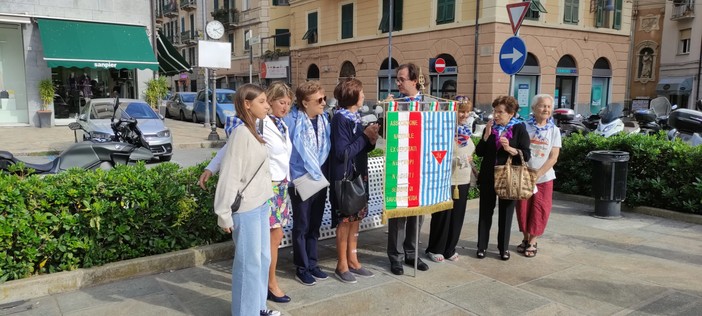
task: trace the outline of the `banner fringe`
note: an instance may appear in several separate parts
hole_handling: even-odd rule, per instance
[[[399,208],[390,210],[384,209],[381,224],[386,225],[388,219],[395,218],[414,216],[426,215],[441,211],[448,210],[453,208],[453,200],[449,200],[447,201],[441,202],[433,205],[417,207],[405,208]]]

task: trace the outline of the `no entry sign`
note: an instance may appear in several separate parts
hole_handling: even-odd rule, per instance
[[[438,58],[435,60],[435,64],[434,67],[436,72],[439,73],[443,73],[445,69],[446,65],[446,63],[444,59],[442,58]]]

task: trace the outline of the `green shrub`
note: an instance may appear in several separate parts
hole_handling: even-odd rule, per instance
[[[148,169],[142,164],[131,166],[119,166],[109,172],[100,170],[90,171],[75,169],[53,176],[30,176],[26,177],[4,174],[0,174],[0,282],[27,277],[31,275],[70,270],[122,260],[169,252],[226,240],[228,236],[219,232],[212,208],[216,176],[210,179],[207,190],[203,190],[195,184],[206,163],[181,170],[176,164],[165,163]]]
[[[702,160],[702,147],[692,147],[677,140],[672,142],[667,140],[666,133],[662,132],[656,135],[650,136],[640,134],[627,136],[621,135],[605,138],[591,133],[586,136],[574,135],[564,138],[558,162],[554,168],[557,178],[554,184],[554,189],[566,193],[585,195],[591,196],[592,163],[585,158],[588,152],[595,150],[619,150],[629,152],[630,158],[628,165],[626,204],[630,206],[644,205],[691,213],[700,213],[702,209],[702,174],[699,164]]]

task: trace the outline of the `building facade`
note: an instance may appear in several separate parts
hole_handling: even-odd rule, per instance
[[[681,107],[693,107],[696,100],[702,99],[702,85],[699,80],[702,72],[702,22],[699,16],[702,12],[702,1],[688,0],[665,1],[665,15],[662,19],[663,25],[660,58],[660,79],[657,84],[656,91],[658,95],[667,97],[672,104],[676,104]]]
[[[632,46],[629,77],[630,76],[629,94],[632,101],[631,106],[632,110],[650,108],[650,100],[658,96],[656,89],[658,81],[660,80],[660,68],[661,56],[663,49],[661,45],[663,34],[663,23],[665,16],[665,0],[638,0],[633,3],[632,18]]]
[[[145,82],[153,77],[152,69],[158,69],[150,42],[151,11],[149,2],[140,0],[106,1],[40,1],[6,0],[0,2],[0,126],[39,126],[38,112],[42,104],[39,97],[38,86],[41,79],[52,79],[57,95],[49,109],[53,114],[53,123],[59,124],[75,121],[80,106],[91,98],[107,96],[114,90],[125,96],[138,98],[145,87]],[[104,38],[75,35],[81,32],[88,34],[110,34],[118,36],[120,32],[127,32],[133,47],[125,48],[128,43],[115,42],[104,48]],[[129,60],[104,60],[85,53],[111,52],[115,52]]]
[[[290,45],[289,32],[289,9],[288,2],[284,0],[257,1],[249,0],[158,0],[155,11],[155,21],[162,32],[180,51],[185,58],[193,67],[193,73],[181,73],[170,78],[172,91],[198,91],[204,88],[204,68],[198,67],[197,42],[205,38],[203,30],[205,23],[215,20],[221,21],[225,28],[225,34],[218,41],[231,43],[231,69],[214,69],[213,75],[218,88],[227,88],[236,89],[239,85],[249,82],[265,85],[270,80],[288,80],[289,65],[288,56],[288,49]]]
[[[503,73],[499,65],[499,52],[502,44],[513,35],[506,8],[506,4],[520,2],[506,0],[484,1],[468,0],[394,1],[392,39],[389,35],[389,0],[351,0],[327,1],[291,0],[292,66],[292,82],[296,83],[309,79],[321,79],[329,95],[339,78],[355,76],[364,82],[367,99],[382,99],[390,92],[397,95],[397,88],[394,79],[394,70],[400,64],[411,62],[419,65],[429,84],[427,93],[444,98],[453,98],[457,95],[475,96],[478,105],[488,106],[495,97],[509,93],[518,98],[521,107],[526,108],[531,96],[541,92],[556,96],[557,107],[568,107],[584,114],[597,110],[606,103],[625,103],[626,86],[630,39],[631,3],[623,0],[600,1],[554,0],[533,1],[518,35],[526,42],[527,52],[525,65],[517,75],[510,93],[510,76]],[[431,60],[439,57],[446,61],[446,68],[443,74],[435,73]]]

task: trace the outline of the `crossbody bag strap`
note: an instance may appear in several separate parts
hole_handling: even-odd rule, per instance
[[[265,162],[265,159],[259,166],[256,171],[253,175],[249,180],[245,186],[240,192],[244,192],[249,185],[253,179],[257,174],[261,168],[262,166]]]

